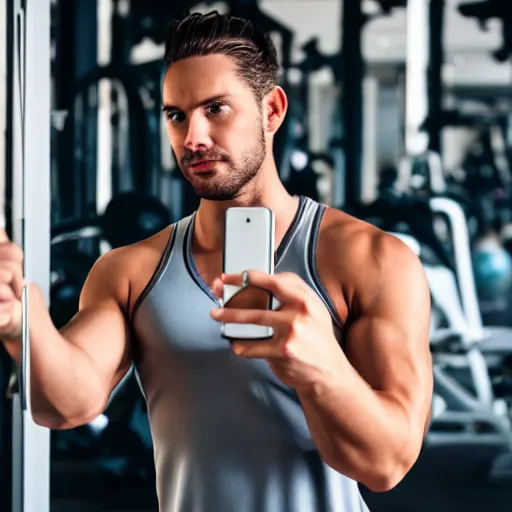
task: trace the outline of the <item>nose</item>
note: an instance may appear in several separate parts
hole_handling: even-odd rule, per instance
[[[207,119],[197,113],[196,113],[189,118],[186,136],[184,142],[184,147],[188,150],[194,152],[207,150],[212,147],[212,141],[210,135],[210,128]]]

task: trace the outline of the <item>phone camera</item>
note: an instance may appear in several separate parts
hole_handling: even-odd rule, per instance
[[[251,222],[251,219],[250,218],[246,218],[246,222],[249,223]]]

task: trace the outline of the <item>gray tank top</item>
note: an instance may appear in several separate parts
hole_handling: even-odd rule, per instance
[[[136,304],[132,320],[138,343],[135,360],[136,373],[147,403],[156,467],[158,500],[161,512],[354,512],[367,511],[356,482],[338,473],[324,463],[315,447],[296,393],[277,379],[264,360],[245,360],[233,354],[228,341],[221,338],[218,325],[208,314],[218,301],[199,274],[194,262],[191,245],[195,213],[176,224],[157,270]],[[276,253],[275,272],[294,271],[313,288],[329,308],[337,334],[341,333],[341,321],[317,274],[315,263],[316,241],[324,207],[308,198],[300,197],[299,207],[294,220]]]

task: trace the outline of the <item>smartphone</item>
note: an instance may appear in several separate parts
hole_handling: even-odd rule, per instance
[[[274,274],[275,230],[275,217],[272,211],[265,207],[232,207],[227,210],[225,216],[225,230],[223,256],[223,272],[227,274],[239,274],[246,270],[256,270],[270,274]],[[224,285],[223,296],[223,307],[229,308],[252,309],[269,309],[272,304],[272,297],[270,292],[253,287],[244,289],[240,286],[232,285]],[[251,324],[221,324],[221,334],[223,338],[241,340],[263,340],[271,338],[273,334],[273,327]]]

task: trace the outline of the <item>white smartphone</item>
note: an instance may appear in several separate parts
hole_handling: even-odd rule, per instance
[[[228,274],[238,274],[248,270],[256,270],[270,274],[274,274],[275,230],[275,218],[273,212],[265,207],[233,207],[226,210],[223,264],[223,273]],[[272,302],[272,297],[270,293],[259,289],[250,287],[243,290],[241,286],[231,285],[224,285],[223,296],[223,306],[235,308],[270,309]],[[242,340],[262,340],[271,338],[273,334],[273,327],[251,324],[221,324],[221,334],[223,338]]]

